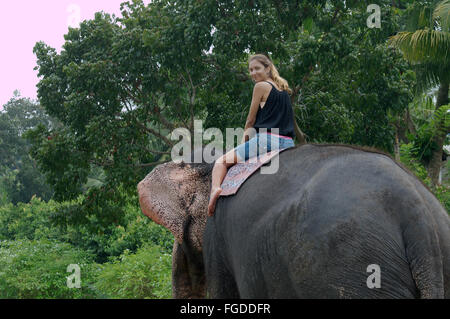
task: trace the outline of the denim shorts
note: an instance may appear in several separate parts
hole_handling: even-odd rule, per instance
[[[270,133],[257,133],[256,136],[244,143],[237,146],[235,149],[236,154],[239,162],[244,162],[253,157],[261,155],[276,149],[283,149],[293,147],[295,146],[292,138]]]

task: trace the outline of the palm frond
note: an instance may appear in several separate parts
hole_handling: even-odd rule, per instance
[[[409,5],[405,11],[403,18],[405,22],[405,27],[404,31],[414,31],[420,29],[428,28],[432,29],[434,24],[432,17],[433,10],[432,9],[432,3],[428,4],[425,4],[421,2],[414,2]]]
[[[448,105],[442,105],[440,108],[435,111],[431,119],[430,124],[430,128],[431,128],[433,132],[433,136],[436,134],[440,134],[446,135],[450,127],[450,118],[449,114],[450,108],[450,104],[446,104]]]
[[[412,32],[400,32],[396,35],[389,38],[388,43],[393,46],[396,47],[402,51],[406,59],[413,63],[419,63],[427,61],[432,61],[436,63],[450,64],[450,33],[428,29],[423,29]]]
[[[420,29],[423,28],[428,28],[432,26],[432,11],[430,7],[424,7],[420,9],[420,11],[418,19],[418,25]]]
[[[428,90],[416,95],[412,102],[409,105],[410,115],[416,125],[421,126],[424,124],[429,122],[431,117],[434,112],[435,108],[433,100],[434,95],[433,90],[428,89]]]
[[[430,68],[426,65],[424,64],[420,64],[415,68],[416,72],[417,84],[417,93],[426,91],[428,88],[437,86],[440,81],[438,72],[435,68]]]
[[[442,31],[449,32],[450,32],[450,0],[444,0],[439,3],[436,7],[433,13],[433,19],[438,20],[442,29]]]
[[[426,91],[432,87],[436,87],[442,82],[450,82],[450,64],[444,65],[439,63],[427,62],[412,65],[416,75],[416,84],[417,82],[416,91],[416,95]]]

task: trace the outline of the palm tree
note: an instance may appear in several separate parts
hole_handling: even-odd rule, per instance
[[[441,107],[449,103],[450,63],[450,0],[445,0],[438,3],[434,0],[430,6],[421,7],[418,11],[417,5],[411,8],[410,13],[417,13],[415,14],[410,14],[409,27],[414,26],[416,31],[408,31],[400,32],[389,39],[389,44],[400,49],[406,59],[414,65],[417,77],[418,93],[431,88],[438,86],[437,97],[435,107],[435,114],[442,114],[442,112],[437,112]],[[436,125],[436,129],[432,138],[434,143],[437,145],[437,149],[433,151],[431,159],[428,165],[428,173],[434,186],[438,184],[444,142],[447,135],[450,131],[450,127],[446,116],[442,116]]]

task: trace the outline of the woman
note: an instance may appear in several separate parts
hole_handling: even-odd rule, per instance
[[[293,138],[295,133],[301,142],[305,140],[294,120],[294,116],[289,96],[292,92],[286,80],[281,77],[272,62],[267,56],[261,54],[257,54],[250,57],[249,62],[249,71],[253,81],[255,82],[251,104],[244,131],[243,139],[241,144],[216,160],[214,166],[212,173],[212,184],[209,204],[208,207],[208,215],[212,216],[214,212],[217,199],[222,191],[221,186],[222,182],[226,175],[228,168],[238,162],[243,162],[253,157],[272,150],[271,138],[278,138],[279,149],[287,148],[294,146]],[[253,127],[257,132],[255,137],[249,139],[248,132]],[[258,144],[260,139],[264,139],[266,148],[259,150]],[[271,133],[271,128],[278,128],[279,135]],[[260,129],[263,129],[260,134]]]

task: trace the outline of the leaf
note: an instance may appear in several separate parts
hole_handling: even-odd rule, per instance
[[[436,8],[434,9],[433,16],[434,19],[439,20],[440,25],[442,29],[442,31],[449,32],[450,32],[450,0],[445,0],[437,4]]]

